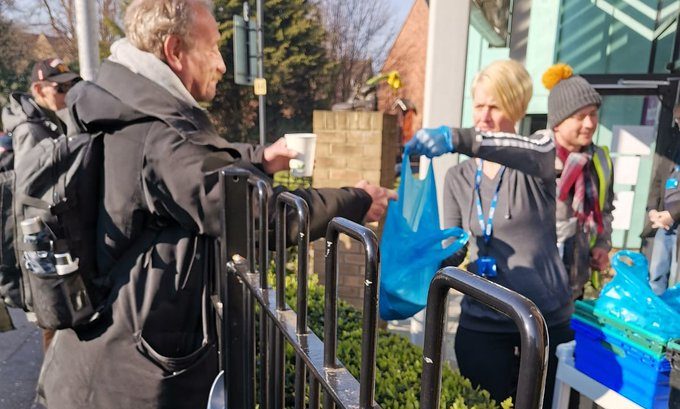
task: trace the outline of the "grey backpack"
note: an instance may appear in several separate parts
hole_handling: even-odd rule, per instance
[[[29,150],[21,160],[21,167],[0,173],[0,214],[2,218],[0,262],[0,295],[7,305],[35,312],[40,327],[57,329],[74,327],[88,322],[107,295],[108,284],[106,275],[98,272],[96,262],[96,227],[100,196],[100,180],[103,163],[103,136],[81,133],[69,136],[63,135],[55,139],[45,138]],[[23,263],[23,252],[33,250],[25,244],[19,225],[21,221],[38,216],[54,236],[49,249],[52,253],[69,252],[74,260],[78,259],[78,270],[66,274],[34,274]]]

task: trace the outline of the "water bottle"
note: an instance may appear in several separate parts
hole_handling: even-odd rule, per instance
[[[42,275],[56,274],[56,265],[53,250],[52,252],[53,237],[42,221],[38,216],[21,221],[20,225],[23,235],[23,240],[27,245],[27,250],[23,251],[23,256],[26,268],[35,274]]]
[[[78,270],[79,266],[79,259],[73,260],[71,254],[67,252],[63,253],[59,253],[55,254],[56,268],[56,273],[59,275],[66,275]]]
[[[58,253],[55,254],[55,245],[57,239],[52,232],[38,216],[24,220],[20,224],[24,237],[25,248],[23,254],[25,265],[30,272],[28,276],[33,297],[33,308],[40,326],[44,328],[56,329],[71,328],[81,323],[87,322],[95,313],[88,294],[87,289],[79,272],[78,259],[73,260],[68,250],[57,249]]]

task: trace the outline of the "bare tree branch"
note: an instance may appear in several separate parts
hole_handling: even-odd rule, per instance
[[[363,84],[372,72],[372,66],[381,66],[387,54],[387,43],[393,38],[396,31],[388,3],[384,0],[320,0],[319,4],[323,11],[323,21],[328,34],[326,46],[330,57],[336,64],[331,83],[336,84],[336,88],[333,92],[333,98],[336,102],[345,100],[351,95],[355,88]]]
[[[2,3],[14,4],[12,10],[18,24],[27,32],[35,34],[42,33],[52,39],[56,38],[59,45],[58,53],[67,54],[62,56],[73,60],[78,58],[75,0],[23,0],[19,3],[14,0],[0,0],[0,11],[2,11]],[[111,43],[121,36],[122,32],[119,25],[123,8],[130,0],[95,0],[99,8],[97,15],[100,19],[100,28],[99,33],[100,51],[104,56],[108,52],[108,48]]]

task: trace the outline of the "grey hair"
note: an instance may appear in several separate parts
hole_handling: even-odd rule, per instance
[[[149,52],[164,61],[163,44],[168,35],[176,35],[190,45],[191,40],[188,35],[193,19],[194,6],[204,7],[212,13],[214,3],[210,0],[135,0],[127,7],[124,19],[126,37],[134,46],[143,51]]]

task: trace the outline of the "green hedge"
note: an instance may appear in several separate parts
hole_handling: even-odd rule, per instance
[[[384,409],[401,408],[411,408],[415,409],[419,407],[420,384],[422,369],[422,349],[412,344],[405,338],[379,329],[377,355],[376,400]],[[447,409],[485,409],[500,408],[507,409],[512,407],[510,399],[500,405],[491,399],[487,391],[472,387],[470,381],[444,364],[442,380],[441,407]],[[361,312],[341,299],[338,304],[338,358],[357,379],[359,378],[361,335]],[[309,279],[308,316],[308,323],[311,330],[321,338],[323,337],[324,288],[318,284],[318,277],[314,275]],[[296,281],[293,273],[287,276],[286,298],[289,305],[295,306]],[[294,373],[294,355],[290,346],[287,353],[287,384],[291,392]]]

